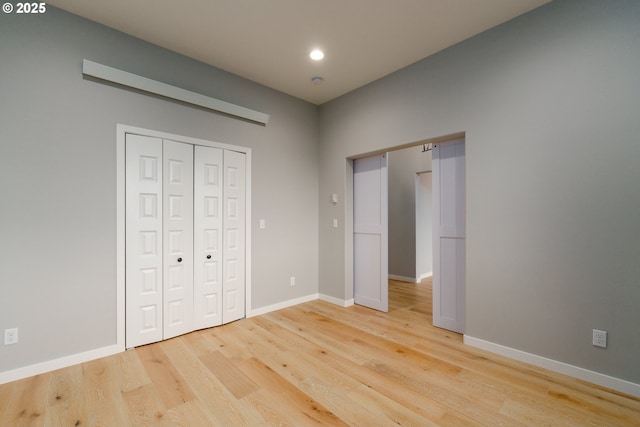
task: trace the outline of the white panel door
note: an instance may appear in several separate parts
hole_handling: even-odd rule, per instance
[[[388,311],[388,182],[387,174],[388,163],[386,154],[362,159],[358,159],[353,161],[354,173],[353,191],[354,195],[354,297],[355,303],[385,312]]]
[[[125,270],[126,290],[126,347],[129,348],[158,341],[163,338],[163,249],[163,219],[162,196],[163,165],[162,156],[162,141],[156,138],[127,134],[126,139],[126,229],[125,236],[126,266]]]
[[[224,324],[245,317],[245,197],[246,193],[245,184],[246,163],[245,162],[245,154],[224,149],[223,160],[223,284],[223,311],[222,316]]]
[[[194,179],[194,315],[195,329],[206,328],[222,324],[222,208],[223,203],[222,196],[223,149],[195,146]]]
[[[163,145],[164,173],[163,185],[164,225],[164,306],[164,328],[163,339],[168,339],[189,332],[193,331],[193,169],[193,145],[164,140]]]
[[[433,230],[434,252],[433,297],[433,325],[460,333],[464,333],[465,311],[465,278],[466,274],[465,263],[465,150],[464,139],[451,142],[434,145],[432,162],[433,176],[433,212],[434,226]]]

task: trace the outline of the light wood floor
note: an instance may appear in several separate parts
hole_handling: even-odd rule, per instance
[[[535,425],[554,426],[640,426],[640,400],[462,345],[461,336],[431,326],[431,286],[428,280],[419,285],[390,281],[390,313],[384,314],[358,306],[343,308],[320,301],[316,301],[147,346],[102,359],[0,386],[0,426],[81,426],[249,426],[270,425],[453,426],[466,425],[503,426]]]

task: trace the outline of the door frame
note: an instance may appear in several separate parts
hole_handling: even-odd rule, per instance
[[[235,151],[246,154],[246,179],[245,184],[246,188],[245,237],[245,317],[251,317],[251,286],[252,282],[251,269],[251,170],[252,161],[250,148],[211,141],[121,124],[117,124],[116,131],[116,300],[116,347],[121,351],[125,350],[125,317],[126,312],[125,297],[126,293],[125,266],[126,261],[125,250],[125,192],[126,188],[125,173],[125,146],[126,134],[135,134],[153,137],[191,144]]]
[[[354,213],[353,205],[354,201],[353,174],[353,160],[391,152],[427,144],[438,144],[451,141],[458,139],[463,139],[467,142],[466,135],[464,131],[454,133],[393,146],[346,157],[345,188],[345,202],[344,206],[345,214],[344,226],[345,267],[344,271],[345,295],[344,306],[354,305],[354,258],[353,254],[354,246],[353,241],[354,221],[353,217]]]

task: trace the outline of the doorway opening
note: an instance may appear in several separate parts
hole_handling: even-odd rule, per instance
[[[387,232],[388,246],[387,251],[379,251],[380,259],[367,260],[375,251],[368,250],[364,259],[354,243],[351,261],[347,255],[347,268],[369,264],[374,269],[381,265],[388,266],[388,271],[382,271],[385,279],[379,281],[379,294],[388,299],[389,280],[416,283],[434,274],[433,291],[434,298],[433,302],[434,324],[457,332],[464,332],[464,293],[465,265],[464,237],[465,213],[464,132],[387,149],[389,161],[384,163],[383,173],[388,181],[388,192],[379,194],[380,200],[369,200],[365,206],[380,206],[388,211],[388,223],[380,226]],[[351,238],[350,233],[362,228],[361,219],[354,219],[354,213],[358,211],[358,203],[363,197],[357,183],[363,179],[357,172],[357,162],[361,163],[363,159],[381,156],[379,152],[350,159],[347,169],[354,177],[346,176],[353,184],[347,197],[353,202],[347,204],[347,219],[355,221],[347,226],[347,239]],[[356,304],[367,305],[358,301],[358,268],[354,270],[353,294]],[[433,168],[430,153],[427,145],[434,148]],[[430,199],[430,183],[434,185],[432,203]],[[375,294],[376,289],[369,289],[368,294]],[[428,214],[430,209],[434,210],[433,214]],[[433,244],[428,241],[432,236]]]

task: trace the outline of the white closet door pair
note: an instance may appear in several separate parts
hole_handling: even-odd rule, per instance
[[[245,159],[244,154],[216,148],[199,146],[151,137],[128,134],[126,140],[126,347],[133,347],[174,337],[194,330],[218,325],[244,317],[244,273]]]

